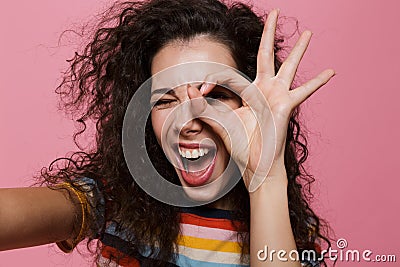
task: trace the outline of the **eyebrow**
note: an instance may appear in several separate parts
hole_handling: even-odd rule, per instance
[[[174,90],[170,88],[159,88],[161,89],[156,89],[151,92],[151,96],[152,96],[156,94],[167,94],[171,95],[176,96],[176,94]]]

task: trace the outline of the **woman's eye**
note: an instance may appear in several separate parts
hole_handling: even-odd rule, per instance
[[[163,108],[167,108],[173,105],[176,101],[177,100],[171,99],[161,99],[159,100],[154,103],[154,107]]]
[[[211,93],[206,96],[206,97],[214,99],[218,99],[221,100],[225,99],[229,99],[231,97],[227,94],[223,93]]]
[[[231,96],[225,93],[219,92],[212,92],[207,95],[206,94],[206,99],[208,103],[208,104],[213,105],[217,104],[219,100],[220,101],[223,102],[231,99]]]

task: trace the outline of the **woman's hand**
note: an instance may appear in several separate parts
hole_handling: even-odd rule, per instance
[[[301,60],[309,44],[312,34],[310,31],[303,32],[297,42],[290,54],[284,62],[277,73],[275,73],[274,64],[274,38],[279,10],[273,10],[270,14],[265,25],[258,54],[257,63],[257,76],[253,84],[260,90],[270,106],[275,123],[277,132],[276,140],[277,142],[275,158],[283,158],[285,144],[287,127],[289,122],[290,116],[293,110],[333,77],[335,73],[332,69],[328,69],[322,72],[314,78],[300,86],[292,90],[290,88]]]
[[[326,70],[297,88],[290,90],[297,69],[310,41],[312,33],[308,30],[302,33],[293,49],[276,74],[275,69],[274,40],[279,10],[272,10],[267,19],[262,36],[257,59],[257,72],[256,79],[248,86],[242,86],[246,84],[239,78],[232,76],[230,80],[226,78],[232,70],[228,70],[223,74],[214,74],[206,78],[207,84],[200,90],[189,90],[189,95],[192,100],[208,94],[217,84],[230,83],[241,85],[230,87],[239,94],[243,101],[243,106],[229,113],[224,112],[203,101],[194,102],[193,107],[199,117],[207,123],[220,135],[232,157],[241,169],[244,181],[250,192],[255,191],[271,173],[276,165],[283,166],[287,127],[293,110],[333,77],[335,72],[331,69]],[[238,122],[242,123],[243,127],[238,127]]]

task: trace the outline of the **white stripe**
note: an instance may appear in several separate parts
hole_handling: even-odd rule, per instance
[[[181,223],[181,232],[183,236],[189,236],[201,238],[211,239],[224,241],[239,242],[237,236],[237,232],[235,231],[228,230],[224,229],[220,229],[188,224]]]
[[[237,253],[225,252],[205,250],[192,248],[179,245],[178,247],[179,251],[179,254],[183,255],[194,260],[216,263],[233,264],[244,264],[240,262],[240,258],[241,254]]]

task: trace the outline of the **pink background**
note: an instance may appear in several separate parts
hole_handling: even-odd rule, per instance
[[[257,6],[267,9],[280,6],[282,15],[295,17],[299,20],[301,29],[312,29],[314,36],[299,73],[304,78],[310,77],[326,67],[333,67],[337,72],[337,76],[309,100],[305,106],[311,144],[310,171],[316,178],[316,201],[312,204],[331,224],[338,238],[347,238],[349,249],[370,249],[376,254],[395,254],[400,262],[399,199],[399,176],[396,171],[398,165],[400,147],[399,104],[400,94],[398,88],[400,53],[398,1],[320,0],[291,1],[265,0],[257,2]],[[31,176],[56,158],[74,149],[70,136],[74,126],[56,110],[56,96],[54,90],[66,66],[65,59],[71,57],[74,46],[64,39],[58,47],[58,39],[62,31],[84,21],[101,9],[107,3],[93,0],[79,1],[22,0],[2,2],[0,6],[0,60],[0,168],[1,172],[0,187],[17,187],[31,185]],[[0,253],[0,266],[87,266],[86,262],[79,254],[65,255],[52,246],[43,246]],[[396,266],[392,263],[347,263],[339,262],[337,266]]]

